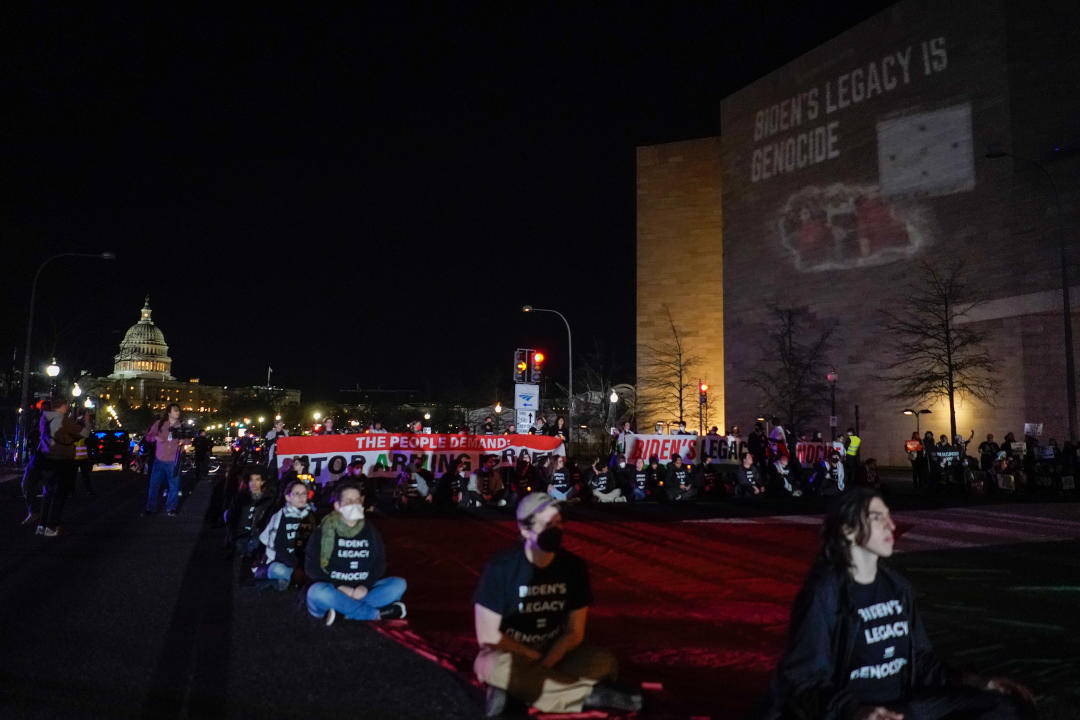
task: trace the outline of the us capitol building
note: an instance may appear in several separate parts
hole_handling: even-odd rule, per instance
[[[138,321],[127,330],[114,359],[113,372],[106,377],[101,378],[85,375],[79,378],[78,382],[84,393],[105,404],[124,402],[131,408],[147,406],[154,410],[163,410],[170,403],[178,403],[185,412],[218,413],[228,399],[267,397],[276,411],[289,404],[300,404],[300,391],[296,389],[263,387],[225,387],[202,384],[197,377],[179,381],[172,373],[172,360],[162,330],[153,322],[149,295],[147,295]]]

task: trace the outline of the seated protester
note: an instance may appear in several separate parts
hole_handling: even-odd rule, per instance
[[[507,498],[507,502],[516,502],[516,500],[539,488],[542,484],[541,480],[537,474],[536,467],[532,464],[530,452],[523,450],[520,454],[511,476],[510,483],[510,492]]]
[[[860,479],[860,483],[872,488],[880,490],[882,483],[877,463],[875,458],[869,458],[863,464],[864,470]]]
[[[611,471],[615,485],[620,489],[623,497],[628,500],[633,499],[633,468],[628,467],[626,456],[622,453],[618,453],[614,459],[614,464]]]
[[[498,456],[492,455],[486,458],[476,476],[476,483],[475,490],[470,490],[470,496],[475,506],[486,505],[504,507],[507,503],[503,481],[497,467],[498,463]]]
[[[769,476],[768,489],[771,493],[779,495],[787,495],[798,497],[802,495],[801,489],[797,486],[797,482],[790,467],[790,456],[781,454],[769,468]]]
[[[226,545],[230,558],[235,553],[241,557],[240,578],[245,582],[252,580],[254,576],[251,571],[256,552],[260,549],[259,537],[269,521],[276,502],[275,494],[263,477],[261,468],[249,468],[245,471],[243,485],[225,516],[226,530]]]
[[[844,468],[841,462],[841,455],[833,450],[826,460],[819,464],[811,481],[812,488],[819,496],[833,496],[845,492],[846,486]]]
[[[338,481],[347,480],[356,484],[361,490],[364,500],[365,511],[369,512],[374,511],[377,497],[377,489],[374,479],[367,476],[364,471],[366,460],[361,457],[349,463],[345,473]]]
[[[666,471],[661,465],[658,456],[651,456],[646,467],[647,481],[646,495],[648,499],[655,499],[662,500],[666,499],[666,493],[664,489]]]
[[[627,502],[609,467],[598,460],[593,467],[593,473],[589,480],[589,487],[594,500],[602,503]]]
[[[315,527],[315,508],[309,501],[308,489],[302,481],[294,480],[284,487],[285,506],[273,515],[259,536],[259,540],[265,547],[265,562],[267,566],[267,577],[277,582],[278,590],[284,590],[296,574],[303,575],[302,560],[307,542]]]
[[[410,462],[399,472],[395,489],[395,503],[398,509],[404,511],[417,509],[431,504],[433,500],[432,489],[424,475],[420,471],[420,461],[415,459]]]
[[[385,549],[381,535],[370,521],[366,522],[360,489],[354,483],[344,482],[338,486],[332,512],[326,516],[310,537],[305,554],[305,572],[314,582],[307,591],[307,606],[310,616],[324,618],[327,626],[332,625],[338,613],[350,620],[365,620],[399,619],[406,617],[406,607],[401,600],[406,588],[406,581],[400,577],[384,576],[386,565]]]
[[[866,720],[934,719],[949,718],[1017,719],[1034,709],[1028,689],[1005,678],[962,677],[943,665],[936,657],[915,604],[911,584],[881,562],[893,555],[895,526],[880,494],[871,488],[857,487],[833,504],[825,518],[819,555],[793,605],[787,650],[778,663],[762,718],[812,717]]]
[[[668,466],[664,480],[664,486],[668,499],[675,501],[686,501],[694,499],[698,495],[691,476],[690,468],[684,464],[680,454],[672,454],[672,461]]]
[[[744,451],[741,457],[741,464],[736,473],[736,494],[740,496],[756,496],[764,493],[765,489],[764,480],[761,476],[759,468],[755,463],[754,455],[748,451]]]
[[[649,480],[650,476],[645,466],[644,458],[639,457],[635,463],[634,467],[628,470],[628,477],[630,482],[631,492],[628,496],[632,500],[637,501],[646,499],[649,493]]]
[[[466,495],[467,481],[463,474],[465,466],[464,455],[451,464],[447,471],[435,482],[434,497],[434,503],[441,507],[458,507],[467,504]]]
[[[543,493],[531,493],[518,504],[515,515],[524,542],[496,555],[486,566],[474,596],[474,620],[479,652],[473,666],[477,677],[486,687],[485,717],[501,716],[510,698],[545,713],[575,713],[591,707],[606,707],[634,711],[641,709],[641,693],[625,693],[603,683],[616,677],[617,663],[611,652],[583,645],[588,609],[593,600],[587,564],[579,557],[561,547],[563,521],[556,499]]]
[[[579,502],[580,498],[577,487],[571,478],[570,472],[566,464],[566,456],[555,456],[554,465],[548,479],[547,493],[561,502]]]

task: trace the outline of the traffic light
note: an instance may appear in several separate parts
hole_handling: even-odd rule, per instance
[[[527,364],[527,355],[528,351],[524,349],[517,349],[515,352],[513,377],[515,383],[524,383],[526,378]]]
[[[529,381],[534,384],[541,382],[543,363],[545,359],[545,355],[540,351],[533,351],[531,358],[531,365]]]
[[[704,406],[707,402],[708,384],[704,382],[699,382],[699,403]]]

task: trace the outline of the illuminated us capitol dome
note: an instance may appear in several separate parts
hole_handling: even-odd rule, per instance
[[[149,294],[140,312],[140,319],[127,330],[120,345],[119,352],[114,358],[114,369],[108,378],[119,379],[150,378],[164,380],[174,380],[170,373],[171,361],[162,331],[152,321]]]

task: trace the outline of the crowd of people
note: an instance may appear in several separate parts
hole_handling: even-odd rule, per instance
[[[979,492],[994,493],[1024,491],[1033,492],[1041,488],[1069,489],[1062,486],[1071,482],[1080,464],[1080,446],[1067,441],[1061,448],[1052,437],[1044,446],[1036,436],[1026,435],[1022,441],[1017,440],[1014,433],[1008,431],[999,443],[991,433],[973,449],[974,430],[965,438],[957,434],[951,440],[944,433],[936,440],[933,432],[928,429],[921,438],[915,431],[905,445],[912,472],[912,483],[918,488],[964,487]]]
[[[854,429],[836,436],[825,459],[810,468],[799,466],[793,433],[778,426],[768,433],[760,423],[743,443],[736,428],[723,437],[712,427],[697,461],[689,465],[679,454],[627,464],[630,424],[613,433],[611,453],[579,465],[560,455],[534,458],[522,451],[512,467],[501,467],[498,455],[485,456],[479,468],[469,468],[464,457],[437,477],[418,454],[392,468],[373,468],[380,476],[392,471],[394,492],[384,494],[358,458],[330,486],[317,484],[303,455],[278,464],[274,441],[286,433],[278,423],[272,431],[263,463],[234,462],[220,484],[223,555],[234,563],[240,585],[301,592],[311,621],[329,627],[338,620],[374,621],[406,618],[406,578],[386,575],[388,548],[372,519],[392,508],[405,513],[427,508],[510,507],[521,540],[490,557],[473,595],[474,629],[479,650],[472,670],[485,689],[485,716],[500,716],[513,707],[572,713],[599,707],[635,711],[642,708],[641,692],[617,683],[617,661],[609,651],[586,644],[587,610],[594,603],[587,560],[563,548],[563,509],[578,502],[688,502],[712,492],[753,497],[767,494],[835,496],[825,520],[821,550],[794,605],[788,647],[777,666],[762,718],[819,717],[870,720],[959,717],[1012,719],[1026,717],[1033,705],[1027,689],[1007,679],[956,675],[936,658],[917,613],[910,584],[883,564],[892,553],[895,527],[875,482],[874,461],[859,462],[861,439]],[[93,430],[92,416],[72,417],[63,398],[42,408],[39,447],[30,469],[44,487],[38,534],[54,537],[78,467],[78,446]],[[153,450],[144,515],[157,513],[164,493],[166,513],[177,514],[181,495],[181,453],[189,443],[201,456],[209,452],[209,442],[182,422],[180,408],[171,404],[145,435]],[[1056,460],[1030,446],[996,446],[991,435],[978,450],[991,469],[1001,461]],[[206,464],[197,458],[193,473],[204,476]]]

